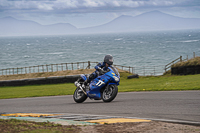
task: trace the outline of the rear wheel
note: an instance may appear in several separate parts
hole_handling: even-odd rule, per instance
[[[75,102],[80,103],[84,102],[87,98],[87,97],[84,93],[80,88],[77,88],[74,93],[73,96]]]
[[[104,102],[111,102],[117,95],[118,91],[118,87],[115,85],[109,85],[109,86],[105,88],[102,94],[102,98]]]

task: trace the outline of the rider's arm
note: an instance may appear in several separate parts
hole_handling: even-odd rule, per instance
[[[99,68],[99,67],[102,68],[105,66],[105,63],[103,62],[99,63],[94,67],[97,71]]]

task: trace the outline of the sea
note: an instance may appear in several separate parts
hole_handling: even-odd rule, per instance
[[[4,37],[0,37],[0,69],[33,66],[40,65],[61,63],[82,62],[87,61],[102,62],[105,55],[110,54],[114,57],[114,64],[119,65],[130,66],[134,67],[147,66],[154,66],[165,65],[169,63],[177,58],[181,56],[185,59],[186,58],[192,58],[194,51],[196,56],[200,56],[200,30],[177,30],[175,31],[164,31],[123,33],[90,34],[74,35],[66,35],[44,36],[26,36]]]

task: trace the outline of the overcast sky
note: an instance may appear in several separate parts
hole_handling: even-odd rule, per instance
[[[135,16],[145,12],[156,10],[169,14],[176,16],[187,18],[200,18],[200,0],[0,0],[0,18],[4,17],[9,16],[13,17],[17,19],[28,20],[32,20],[44,25],[58,23],[69,23],[79,28],[94,26],[106,23],[122,15],[126,15]]]

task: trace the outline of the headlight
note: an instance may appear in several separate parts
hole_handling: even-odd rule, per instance
[[[116,83],[117,82],[119,81],[119,78],[115,76],[112,77],[115,79]]]

